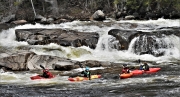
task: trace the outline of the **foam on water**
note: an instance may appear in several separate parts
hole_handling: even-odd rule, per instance
[[[172,41],[180,41],[177,37],[171,36],[168,37],[166,42],[168,42],[168,39],[173,42],[176,47],[172,49],[166,50],[166,55],[161,57],[156,57],[149,55],[137,55],[131,52],[131,44],[128,51],[119,51],[112,49],[109,48],[110,44],[108,43],[108,39],[112,39],[113,38],[108,35],[108,31],[111,29],[119,29],[120,27],[119,25],[113,24],[111,26],[101,25],[94,25],[92,22],[88,21],[89,22],[83,21],[72,21],[74,22],[70,22],[59,24],[43,25],[36,23],[38,24],[33,25],[29,24],[17,26],[17,27],[2,31],[0,34],[0,44],[1,46],[12,47],[24,46],[28,46],[27,42],[17,42],[15,39],[15,29],[31,29],[35,28],[54,29],[61,29],[76,30],[84,33],[89,32],[95,32],[99,33],[100,37],[97,46],[98,47],[94,50],[84,46],[79,48],[82,50],[78,50],[79,54],[75,54],[74,51],[77,51],[78,48],[70,47],[62,47],[52,43],[48,45],[38,46],[30,46],[33,48],[30,50],[38,54],[49,55],[63,57],[81,61],[86,60],[98,60],[103,61],[120,62],[125,60],[130,61],[141,59],[149,61],[160,61],[158,62],[168,61],[174,59],[179,59],[180,57],[179,50],[180,52],[180,42],[174,42]],[[180,20],[170,20],[162,19],[155,20],[139,21],[135,20],[125,21],[117,21],[114,23],[127,23],[125,22],[132,23],[143,24],[147,24],[151,25],[156,28],[161,27],[180,27]],[[60,50],[52,50],[50,51],[42,50],[42,48],[47,48],[54,49],[56,48]],[[106,48],[102,49],[101,45],[104,44]],[[143,28],[138,27],[140,28],[136,28],[136,30],[141,29]],[[89,53],[84,53],[84,51],[91,52]],[[133,44],[133,43],[134,42],[130,43]]]

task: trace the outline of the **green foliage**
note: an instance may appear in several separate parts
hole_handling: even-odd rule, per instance
[[[120,0],[114,0],[113,4],[114,3],[115,4],[119,4]]]
[[[113,4],[116,5],[121,6],[121,3],[124,1],[126,1],[126,5],[125,6],[127,7],[127,11],[131,11],[130,10],[134,12],[134,11],[138,11],[140,7],[141,8],[146,8],[148,7],[152,9],[152,10],[159,9],[168,8],[172,8],[178,10],[180,10],[180,0],[113,0]],[[119,7],[122,8],[124,7]]]
[[[15,7],[16,6],[20,5],[21,2],[15,1],[17,2],[14,2]]]
[[[126,3],[127,8],[129,8],[131,10],[137,10],[139,7],[139,3],[138,5],[139,1],[138,3],[139,0],[127,0],[127,5]]]

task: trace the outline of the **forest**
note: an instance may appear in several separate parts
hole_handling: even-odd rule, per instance
[[[109,17],[119,18],[124,17],[128,15],[134,15],[135,17],[137,16],[139,17],[135,19],[142,19],[140,18],[146,19],[147,16],[158,18],[162,18],[160,17],[167,18],[179,18],[180,16],[180,0],[7,0],[0,0],[0,20],[10,15],[18,13],[17,12],[17,10],[32,10],[35,15],[38,14],[45,16],[51,15],[58,16],[58,17],[64,15],[69,16],[80,17],[78,18],[83,17],[83,18],[93,14],[96,10],[101,10]]]

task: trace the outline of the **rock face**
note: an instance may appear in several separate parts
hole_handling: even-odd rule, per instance
[[[1,53],[0,56],[0,69],[3,69],[3,71],[7,71],[5,70],[12,71],[21,71],[34,70],[43,69],[39,66],[41,65],[46,68],[50,69],[51,70],[56,70],[64,72],[66,71],[70,71],[77,68],[85,68],[87,66],[91,68],[94,67],[102,67],[106,68],[107,67],[121,66],[120,64],[118,65],[114,63],[107,62],[103,62],[91,60],[84,61],[80,62],[71,60],[70,59],[53,56],[47,55],[38,55],[32,52],[22,51],[23,52],[18,52],[13,54],[9,54]],[[108,72],[112,72],[114,69],[109,70],[111,71],[106,71]],[[98,71],[93,71],[97,73],[101,71],[96,70]],[[64,75],[63,72],[62,75]],[[118,67],[120,68],[122,67]]]
[[[129,40],[129,38],[133,33],[137,33],[137,31],[133,31],[123,30],[117,29],[113,29],[109,31],[108,34],[114,36],[118,41],[119,39],[120,46],[120,50],[127,50],[130,42],[132,40]]]
[[[28,70],[27,63],[26,63],[28,59],[29,55],[30,56],[35,54],[31,52],[22,52],[24,53],[19,53],[11,55],[7,55],[4,57],[0,58],[0,67],[4,67],[9,70]]]
[[[68,31],[60,29],[17,29],[15,32],[16,36],[16,40],[19,41],[26,41],[31,45],[43,45],[51,43],[56,43],[62,46],[75,46],[73,47],[87,46],[93,49],[95,49],[99,38],[99,34],[97,33],[84,33],[72,31]]]

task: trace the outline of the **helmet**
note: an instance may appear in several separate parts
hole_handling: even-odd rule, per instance
[[[86,67],[85,70],[89,70],[89,67]]]
[[[127,64],[123,64],[123,67],[127,67]]]
[[[145,63],[144,61],[144,65],[147,65],[146,61]]]

